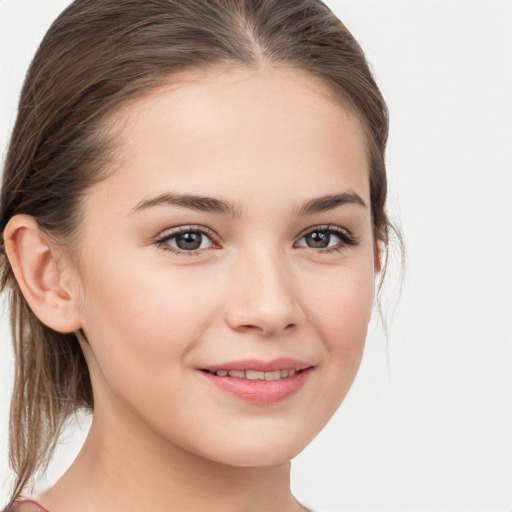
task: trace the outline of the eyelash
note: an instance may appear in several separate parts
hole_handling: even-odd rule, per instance
[[[220,245],[219,240],[214,232],[203,226],[183,226],[176,229],[155,240],[155,244],[162,249],[177,255],[187,257],[199,255],[200,250],[180,250],[169,245],[169,241],[180,235],[190,233],[196,233],[207,237],[212,243],[214,247]],[[337,236],[340,240],[335,246],[324,248],[315,248],[301,245],[299,246],[316,253],[327,254],[334,252],[341,252],[347,247],[356,246],[359,242],[348,230],[336,226],[328,225],[322,225],[311,228],[300,236],[299,241],[314,233],[320,233]],[[296,247],[298,242],[293,245]]]
[[[340,240],[336,245],[326,248],[314,249],[316,248],[305,246],[300,246],[316,253],[328,254],[334,252],[341,252],[348,247],[352,247],[358,245],[359,242],[355,236],[350,233],[347,229],[331,225],[320,225],[309,229],[299,237],[299,241],[311,234],[316,233],[320,233],[337,236]]]
[[[168,242],[180,235],[190,233],[197,233],[207,237],[211,240],[213,245],[219,245],[219,241],[214,232],[203,226],[196,226],[191,225],[187,226],[183,226],[176,229],[155,240],[156,245],[162,249],[170,252],[179,256],[183,256],[187,257],[199,255],[199,250],[189,250],[191,251],[177,249],[170,246]]]

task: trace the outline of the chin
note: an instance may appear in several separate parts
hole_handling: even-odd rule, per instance
[[[271,431],[271,427],[262,432],[255,431],[251,434],[238,436],[232,435],[222,439],[217,438],[215,442],[209,443],[208,448],[197,452],[203,457],[225,465],[239,467],[260,467],[280,465],[288,462],[295,457],[308,445],[321,428],[314,428],[310,425],[296,425],[296,428],[276,428]]]
[[[229,453],[224,453],[217,458],[211,455],[208,457],[215,462],[228,466],[239,467],[264,467],[275,466],[287,463],[301,452],[305,448],[305,444],[298,447],[290,447],[292,446],[281,447],[276,451],[261,446],[250,449],[246,447],[232,448]]]

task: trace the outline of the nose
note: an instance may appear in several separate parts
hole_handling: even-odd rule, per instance
[[[263,251],[238,260],[233,277],[232,291],[226,315],[227,322],[232,329],[238,332],[249,333],[268,337],[295,330],[304,321],[304,314],[299,299],[297,281],[294,277],[289,265],[281,257]]]

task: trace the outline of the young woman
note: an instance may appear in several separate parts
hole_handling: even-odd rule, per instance
[[[26,79],[5,166],[1,203],[3,288],[10,288],[16,362],[15,384],[11,414],[11,463],[18,477],[8,510],[66,512],[147,511],[306,511],[289,492],[290,462],[320,431],[345,397],[359,366],[390,226],[385,212],[386,182],[384,155],[388,127],[386,107],[358,44],[339,20],[318,0],[76,0],[53,24],[37,52]],[[92,427],[81,453],[61,479],[35,500],[21,497],[36,469],[49,457],[64,421],[80,407],[93,411]]]

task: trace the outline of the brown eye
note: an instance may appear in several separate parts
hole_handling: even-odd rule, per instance
[[[211,236],[200,230],[183,228],[169,234],[157,241],[157,245],[172,252],[185,254],[186,253],[190,253],[192,254],[200,250],[210,248],[214,246],[214,243]]]
[[[323,226],[316,228],[302,236],[296,245],[300,247],[305,247],[321,251],[328,252],[331,250],[338,250],[344,247],[349,246],[357,245],[357,240],[346,229],[335,226]]]
[[[331,235],[330,233],[316,231],[311,233],[310,233],[304,237],[307,245],[312,248],[325,248],[329,246]]]
[[[185,250],[198,250],[201,246],[203,237],[201,233],[195,232],[190,232],[182,234],[176,236],[175,239],[176,246],[180,249]]]

